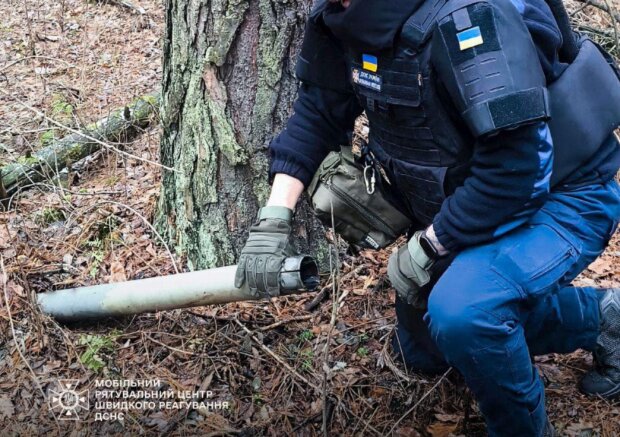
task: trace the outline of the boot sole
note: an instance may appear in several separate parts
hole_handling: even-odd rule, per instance
[[[589,392],[584,390],[580,388],[580,391],[584,394],[588,396],[595,397],[601,397],[607,400],[613,400],[619,397],[620,397],[620,384],[616,385],[616,386],[605,392]]]

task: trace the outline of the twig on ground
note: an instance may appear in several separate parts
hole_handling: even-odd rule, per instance
[[[165,249],[174,269],[176,273],[180,273],[180,271],[173,255],[169,247],[163,238],[151,224],[148,219],[135,209],[128,205],[118,202],[110,200],[102,200],[96,205],[90,205],[90,209],[94,208],[106,203],[121,207],[130,211],[142,220],[151,231],[156,238],[159,239],[162,245]],[[62,188],[42,183],[32,184],[54,189],[58,189],[63,192],[74,194],[72,191]],[[21,191],[17,191],[9,200],[9,209],[15,196],[17,196]],[[74,210],[66,221],[70,221],[72,216],[75,211]],[[62,201],[64,196],[59,196]],[[90,193],[81,193],[85,195]],[[108,193],[111,194],[119,194],[117,193]],[[91,193],[89,194],[93,195],[96,193]],[[48,270],[46,273],[50,273]]]
[[[235,318],[233,317],[222,317],[211,315],[206,315],[198,313],[195,312],[188,309],[187,308],[186,312],[190,314],[201,318],[206,320],[213,321],[211,320],[230,322],[235,320]]]
[[[142,15],[146,14],[146,10],[144,8],[135,5],[126,0],[100,0],[101,3],[106,3],[115,5],[123,7],[131,10],[134,11],[139,14]]]
[[[258,328],[258,331],[266,331],[283,325],[288,323],[302,321],[309,320],[316,316],[313,315],[305,315],[301,316],[293,317],[292,318],[279,321],[263,327]]]
[[[379,359],[399,378],[409,383],[417,382],[401,370],[396,365],[393,361],[388,351],[389,339],[382,349]],[[400,348],[400,342],[398,342],[399,346]],[[419,382],[424,382],[422,381],[416,381]],[[401,351],[402,354],[402,348]]]
[[[339,404],[339,405],[360,422],[364,424],[365,425],[365,429],[369,429],[375,433],[377,435],[382,436],[386,433],[381,432],[371,425],[370,425],[369,421],[362,418],[351,410],[351,409],[342,403]]]
[[[31,374],[33,382],[37,387],[48,404],[50,411],[52,410],[51,405],[40,383],[36,374],[30,365],[23,353],[20,346],[15,329],[10,306],[11,306],[8,295],[7,290],[8,277],[6,271],[4,263],[4,257],[0,254],[0,272],[2,275],[2,282],[3,294],[10,326],[12,336],[18,353],[21,359]],[[55,421],[59,431],[60,431],[60,426],[56,417],[54,416]]]
[[[155,343],[158,344],[171,351],[179,353],[183,355],[188,355],[190,356],[199,355],[195,353],[190,351],[187,351],[180,349],[167,345],[164,343],[159,341],[148,335],[146,335],[146,338]]]
[[[612,17],[612,21],[616,21],[620,24],[620,13],[614,11],[610,6],[607,0],[603,0],[604,3],[600,3],[599,1],[595,0],[575,0],[578,2],[583,3],[587,6],[592,6],[601,10],[608,13]]]
[[[397,426],[412,412],[436,389],[452,370],[451,366],[426,393],[404,414],[396,421],[390,430],[388,434],[392,435]]]
[[[316,421],[319,417],[321,417],[323,413],[321,411],[303,420],[300,424],[296,426],[293,430],[294,433],[305,427],[308,423]]]
[[[307,311],[311,311],[318,307],[323,300],[324,300],[327,295],[329,290],[332,286],[330,283],[322,288],[320,292],[316,294],[312,300],[304,305],[304,310]]]
[[[125,208],[129,210],[134,214],[140,218],[151,230],[157,238],[162,244],[170,257],[171,261],[176,273],[181,273],[177,265],[173,255],[169,247],[164,239],[150,222],[141,214],[133,208],[125,204],[118,202],[110,200],[103,200],[99,203],[106,203],[113,204],[117,206]]]
[[[613,31],[607,31],[583,24],[578,24],[577,27],[581,30],[598,35],[602,37],[613,37]]]
[[[339,297],[337,303],[340,308],[343,305],[344,301],[349,294],[351,292],[348,290],[344,290],[342,294]]]
[[[162,431],[161,429],[161,435],[168,435],[177,428],[180,422],[188,417],[191,412],[195,410],[193,407],[184,411],[179,412],[166,426]],[[203,381],[198,389],[198,393],[202,394],[209,388],[213,379],[215,372],[210,372],[207,376]],[[203,395],[195,400],[200,402],[204,400],[205,396]],[[236,430],[231,430],[231,432],[236,432]]]
[[[75,68],[75,66],[69,63],[62,59],[47,56],[34,55],[30,56],[26,56],[18,59],[9,63],[9,64],[5,65],[0,69],[0,73],[4,72],[13,66],[26,60],[33,59],[44,59],[56,61],[61,62],[65,64],[71,68]]]
[[[366,422],[360,421],[357,423],[364,423],[364,427],[361,432],[361,435],[366,435],[365,433],[368,428],[369,428],[370,424],[370,422],[379,410],[379,407],[376,407],[373,412]]]
[[[281,358],[270,349],[261,342],[255,335],[255,334],[236,318],[235,317],[234,322],[243,329],[254,342],[265,352],[273,358],[280,364],[293,376],[297,379],[318,392],[320,392],[320,388],[315,384],[311,382],[306,378],[300,374]]]
[[[617,24],[620,20],[616,20],[616,18],[613,12],[612,13],[612,9],[608,0],[602,0],[605,4],[608,13],[611,19],[611,22],[613,26],[613,28],[615,39],[615,48],[616,50],[620,49],[620,42]]]
[[[20,187],[18,189],[9,199],[7,206],[7,210],[10,210],[14,200],[18,197],[21,192],[29,188],[36,187],[42,187],[47,188],[54,192],[59,189],[70,195],[83,196],[113,195],[118,195],[123,193],[119,191],[117,192],[96,191],[98,192],[87,193],[77,192],[66,189],[66,188],[42,182],[34,183]]]
[[[328,293],[331,287],[333,290],[334,283],[330,281],[327,285],[322,288],[320,292],[316,294],[314,298],[303,306],[306,311],[312,311],[324,300]],[[340,280],[340,282],[343,282],[354,277],[367,267],[366,265],[361,265],[345,274],[344,274]]]
[[[322,431],[324,436],[327,437],[328,435],[329,420],[331,416],[329,409],[328,398],[329,400],[328,385],[329,377],[331,372],[329,364],[329,354],[332,337],[338,316],[340,297],[338,294],[340,288],[339,285],[341,284],[339,259],[333,260],[333,252],[330,247],[329,255],[330,263],[330,267],[332,271],[332,309],[330,322],[325,345],[323,352],[323,363],[322,368],[323,372],[322,391],[323,415]],[[330,197],[331,219],[332,230],[336,236],[335,229],[335,220],[332,201]],[[338,255],[337,249],[335,254]]]

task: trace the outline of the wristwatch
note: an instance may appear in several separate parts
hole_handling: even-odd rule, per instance
[[[427,237],[425,232],[422,232],[419,238],[419,243],[425,253],[428,257],[430,259],[434,261],[441,257],[438,252],[431,240]]]

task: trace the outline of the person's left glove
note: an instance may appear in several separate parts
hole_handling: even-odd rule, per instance
[[[250,228],[249,236],[244,247],[241,252],[235,277],[235,287],[241,288],[246,281],[251,293],[255,296],[279,296],[279,285],[280,273],[284,259],[297,254],[290,243],[291,226],[293,213],[289,208],[276,206],[267,206],[260,210],[257,223]]]
[[[388,263],[388,276],[399,297],[411,305],[417,308],[426,308],[427,302],[427,295],[420,292],[422,288],[430,282],[431,278],[431,270],[435,261],[427,252],[433,250],[429,246],[428,240],[422,241],[425,238],[424,231],[417,231],[407,244],[401,247],[394,253],[390,257]],[[422,245],[425,244],[426,250]]]

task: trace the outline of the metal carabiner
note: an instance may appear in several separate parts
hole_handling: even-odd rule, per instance
[[[367,193],[371,196],[375,191],[375,186],[376,182],[375,171],[374,167],[368,164],[366,164],[363,171],[363,175]],[[368,176],[370,171],[370,177]]]

